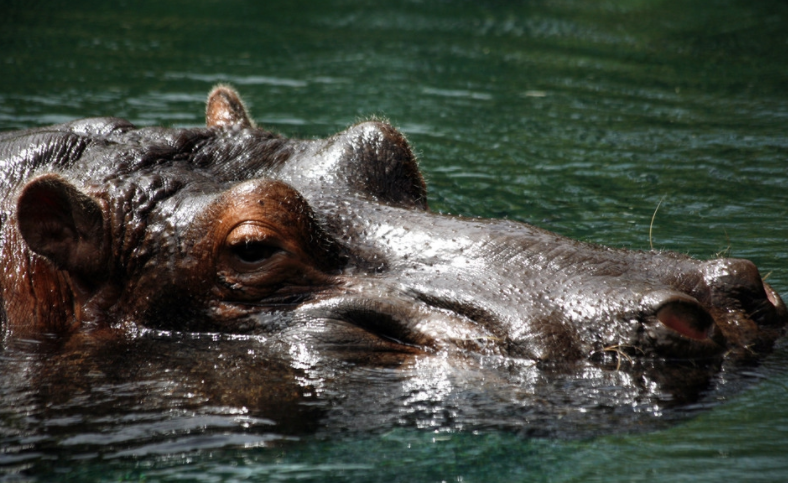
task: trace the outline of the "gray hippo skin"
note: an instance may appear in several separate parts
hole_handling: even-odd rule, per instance
[[[671,252],[621,250],[579,242],[523,223],[446,216],[428,211],[425,184],[408,143],[396,129],[383,122],[361,122],[328,139],[295,141],[254,126],[236,92],[222,85],[209,94],[206,129],[139,128],[117,118],[91,119],[0,135],[0,312],[7,341],[37,339],[57,342],[61,355],[48,371],[62,375],[66,364],[94,364],[97,356],[63,357],[76,347],[101,348],[153,334],[207,333],[255,337],[256,351],[284,355],[273,372],[288,380],[291,367],[339,358],[365,364],[399,365],[415,358],[436,357],[459,361],[480,357],[525,361],[538,367],[616,362],[613,368],[639,360],[719,361],[749,359],[769,349],[788,323],[786,306],[749,261],[723,258],[703,262]],[[241,375],[225,366],[227,379],[265,370],[251,364]],[[214,365],[195,362],[203,379]]]

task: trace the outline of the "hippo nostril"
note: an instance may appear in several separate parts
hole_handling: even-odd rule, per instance
[[[649,345],[659,354],[671,357],[697,357],[701,356],[716,357],[722,354],[728,345],[728,341],[719,324],[712,314],[717,314],[706,309],[697,299],[685,293],[672,289],[660,289],[645,294],[642,301],[645,319],[645,334]]]
[[[710,314],[696,303],[691,302],[687,300],[672,300],[663,304],[656,312],[656,317],[662,324],[684,336],[696,340],[704,340],[708,339],[712,328],[714,324]]]
[[[684,293],[673,290],[657,290],[647,294],[642,301],[647,312],[653,314],[662,325],[687,338],[695,340],[706,340],[712,336],[715,323],[709,312],[694,298]]]

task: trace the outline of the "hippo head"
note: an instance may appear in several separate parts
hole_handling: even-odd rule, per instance
[[[9,330],[76,333],[152,329],[261,335],[280,344],[367,354],[437,352],[492,354],[548,362],[603,358],[612,353],[633,357],[704,358],[756,352],[771,345],[788,321],[785,305],[749,261],[730,259],[700,261],[669,252],[619,250],[574,241],[529,225],[510,221],[471,219],[429,212],[425,184],[406,139],[390,125],[376,121],[363,122],[325,140],[292,140],[255,127],[235,91],[220,85],[209,95],[206,129],[138,128],[115,118],[85,120],[33,132],[24,140],[29,146],[33,137],[44,147],[26,150],[29,178],[19,180],[12,223],[4,226],[3,260],[13,260],[16,268],[6,271],[2,294]]]

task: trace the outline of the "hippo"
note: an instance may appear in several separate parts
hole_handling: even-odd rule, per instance
[[[539,364],[570,363],[603,357],[696,360],[749,357],[769,349],[788,323],[786,306],[750,261],[726,258],[702,261],[672,252],[615,249],[576,241],[524,223],[443,215],[429,210],[425,182],[408,141],[393,126],[378,120],[361,122],[327,139],[291,140],[256,126],[236,90],[220,84],[208,95],[205,128],[139,128],[119,118],[92,118],[54,126],[0,134],[0,314],[6,339],[39,338],[100,341],[133,336],[145,330],[254,335],[283,350],[303,346],[361,358],[406,358],[416,354],[485,355],[526,360]]]
[[[435,430],[504,429],[539,436],[585,437],[612,431],[640,431],[683,419],[741,389],[784,332],[788,318],[785,304],[750,261],[724,258],[703,261],[670,252],[617,249],[576,241],[524,223],[446,215],[429,211],[425,181],[406,138],[387,122],[363,121],[327,139],[289,139],[256,126],[236,91],[219,85],[208,95],[205,128],[139,128],[118,117],[87,119],[54,126],[0,134],[0,318],[4,340],[0,349],[0,426],[9,452],[57,453],[77,442],[84,454],[133,454],[138,448],[178,448],[190,441],[232,441],[255,445],[306,434],[333,437],[354,432],[386,431],[401,426]]]

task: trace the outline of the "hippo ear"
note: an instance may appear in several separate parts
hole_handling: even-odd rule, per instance
[[[229,86],[223,85],[217,85],[210,93],[207,100],[206,109],[206,123],[207,127],[220,127],[225,126],[248,127],[254,127],[254,123],[251,121],[244,104],[237,92]]]
[[[57,175],[47,174],[34,179],[25,186],[17,201],[17,216],[19,230],[28,246],[32,251],[49,259],[59,268],[83,276],[95,275],[101,270],[104,259],[105,233],[101,206],[93,199],[80,191],[66,180]]]

